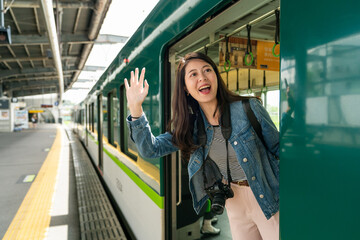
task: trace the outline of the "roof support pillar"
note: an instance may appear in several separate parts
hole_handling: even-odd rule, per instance
[[[0,82],[0,99],[3,95],[3,84],[4,83]]]
[[[3,2],[3,0],[0,0],[0,27],[4,27],[4,14],[3,9],[4,11],[3,7],[4,9],[3,5],[4,7]]]
[[[62,96],[64,91],[64,84],[62,67],[61,60],[59,44],[56,28],[54,15],[53,10],[53,2],[51,1],[45,0],[41,0],[41,4],[43,12],[45,17],[48,35],[53,55],[53,58],[57,72],[59,80],[59,94],[60,100],[59,102],[61,103]]]

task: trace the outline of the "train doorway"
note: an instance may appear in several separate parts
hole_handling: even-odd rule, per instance
[[[170,46],[167,53],[168,69],[168,77],[171,81],[168,87],[169,91],[166,102],[171,102],[175,82],[177,65],[188,52],[202,52],[209,56],[216,64],[227,87],[232,91],[243,96],[255,96],[261,98],[264,106],[279,130],[279,100],[280,94],[279,89],[280,79],[279,68],[280,70],[279,45],[273,37],[279,33],[279,19],[276,15],[280,5],[280,1],[238,1],[214,17],[210,18],[197,28]],[[174,177],[170,178],[172,183],[172,196],[177,196],[172,198],[172,216],[177,220],[175,234],[180,239],[184,239],[183,232],[199,233],[203,220],[202,215],[196,215],[192,205],[186,164],[181,164],[181,154],[172,154],[172,167],[168,171],[179,178],[174,181]],[[227,215],[225,210],[222,215],[217,216],[218,222],[214,227],[222,230],[220,235],[215,234],[209,239],[232,239]],[[194,234],[194,238],[186,237],[186,239],[196,239]],[[246,26],[251,25],[251,30]],[[190,216],[185,221],[186,216]]]

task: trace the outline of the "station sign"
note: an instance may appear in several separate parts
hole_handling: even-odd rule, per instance
[[[29,110],[30,115],[32,113],[42,113],[45,111],[43,110]]]
[[[252,51],[251,56],[252,60],[250,62],[249,55],[247,52],[248,45],[248,41],[246,38],[234,37],[229,37],[228,42],[228,46],[226,46],[226,41],[222,40],[219,45],[219,64],[220,66],[236,68],[247,68],[254,69],[275,71],[279,71],[280,63],[279,57],[274,56],[273,50],[274,46],[274,42],[267,41],[251,40],[250,42]],[[228,52],[229,63],[225,63],[225,58]],[[279,50],[278,46],[275,53],[278,54]],[[247,57],[245,60],[245,55]]]
[[[51,104],[41,104],[41,108],[51,108],[54,106]]]

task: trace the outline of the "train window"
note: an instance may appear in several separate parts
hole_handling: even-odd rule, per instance
[[[118,146],[119,129],[118,122],[118,101],[116,97],[115,98],[116,92],[116,90],[112,90],[108,95],[107,102],[107,122],[108,136],[108,140],[109,144],[111,144],[116,147]]]
[[[85,105],[86,110],[85,113],[86,117],[85,122],[86,124],[85,129],[89,130],[89,105]]]
[[[120,106],[119,101],[119,100],[116,94],[116,91],[114,91],[112,97],[112,123],[113,131],[112,129],[113,135],[113,143],[115,147],[116,147],[120,146],[121,142],[120,137],[120,119],[123,119],[119,117]]]
[[[91,131],[94,132],[95,132],[95,127],[94,129],[95,121],[94,117],[95,117],[94,111],[95,111],[94,103],[91,103]]]
[[[102,125],[103,135],[108,142],[109,142],[109,130],[110,130],[108,126],[109,113],[108,110],[108,99],[107,97],[103,95],[102,98]]]
[[[97,135],[98,133],[99,128],[98,123],[98,118],[99,114],[98,112],[99,108],[99,104],[97,103],[98,104],[93,103],[94,111],[93,115],[94,119],[93,117],[93,123],[94,131]],[[97,101],[99,101],[98,99]]]
[[[124,131],[124,136],[122,145],[123,145],[122,151],[130,157],[135,160],[136,160],[138,155],[138,151],[136,146],[134,142],[131,139],[130,135],[129,130],[126,124],[126,117],[131,114],[127,106],[127,102],[124,85],[120,89],[120,98],[122,101],[121,113],[122,113],[121,119],[123,119],[123,124],[122,128]]]
[[[84,109],[81,109],[80,112],[80,124],[83,125],[84,125]]]
[[[88,128],[91,133],[92,129],[92,105],[90,104],[88,105],[89,113],[88,111],[89,117],[89,121]]]
[[[264,102],[264,105],[270,116],[272,120],[276,126],[278,130],[280,129],[279,126],[279,110],[280,98],[279,100],[280,95],[280,91],[278,90],[271,90],[262,93],[262,98]]]

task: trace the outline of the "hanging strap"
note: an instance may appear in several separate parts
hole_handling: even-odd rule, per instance
[[[275,44],[278,44],[280,41],[280,14],[279,16],[280,12],[277,8],[275,11],[276,23],[275,39]]]
[[[254,60],[254,57],[252,52],[251,39],[250,37],[251,25],[247,24],[246,29],[247,27],[247,35],[248,37],[247,42],[247,46],[244,59],[244,62],[246,66],[251,66]],[[249,63],[247,60],[247,59],[250,54],[251,59]]]
[[[251,39],[250,37],[251,25],[247,24],[246,29],[247,27],[247,45],[246,54],[250,54],[248,53],[252,52]]]
[[[224,65],[224,69],[227,73],[231,68],[230,55],[228,47],[229,43],[229,37],[226,36],[225,39],[226,45],[225,60]]]
[[[259,137],[266,149],[268,149],[262,134],[262,131],[261,126],[256,117],[254,113],[251,108],[249,101],[249,99],[244,99],[242,102],[244,110],[250,122],[258,137]]]

